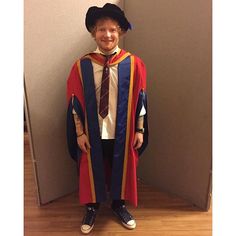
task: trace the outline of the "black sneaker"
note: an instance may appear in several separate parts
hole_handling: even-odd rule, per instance
[[[85,234],[89,234],[93,228],[94,226],[96,215],[96,209],[93,207],[87,207],[87,210],[82,222],[81,228],[81,232]]]
[[[136,228],[136,224],[135,220],[132,215],[128,212],[125,205],[123,205],[117,208],[112,208],[113,211],[118,217],[121,221],[121,222],[126,228],[130,229],[134,229]]]

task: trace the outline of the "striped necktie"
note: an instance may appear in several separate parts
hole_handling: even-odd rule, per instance
[[[115,54],[110,54],[112,55],[104,55],[105,59],[103,71],[102,77],[101,88],[100,97],[99,112],[100,116],[104,119],[107,115],[108,114],[109,92],[109,59]]]

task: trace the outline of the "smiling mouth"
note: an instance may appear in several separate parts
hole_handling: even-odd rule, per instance
[[[114,42],[111,40],[102,40],[102,42],[107,43]]]

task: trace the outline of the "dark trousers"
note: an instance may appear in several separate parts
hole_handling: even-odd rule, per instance
[[[103,155],[104,165],[108,165],[108,168],[109,166],[111,170],[113,165],[113,160],[114,146],[115,140],[113,139],[103,139],[102,142],[102,147]],[[120,200],[113,199],[112,204],[112,208],[116,208],[120,206],[125,204],[125,202],[126,201],[118,199]],[[100,205],[100,203],[87,203],[89,204],[85,204],[90,207],[95,207],[93,208],[98,209]]]

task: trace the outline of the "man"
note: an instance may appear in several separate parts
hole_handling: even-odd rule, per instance
[[[67,99],[68,103],[67,124],[67,134],[69,150],[72,158],[78,162],[79,178],[79,196],[81,204],[86,204],[86,213],[82,222],[81,231],[86,234],[92,230],[100,203],[106,201],[108,191],[112,200],[111,208],[126,228],[133,229],[137,226],[135,220],[127,210],[125,204],[126,199],[137,207],[137,186],[136,169],[139,156],[145,148],[148,140],[146,86],[146,73],[145,66],[141,59],[123,50],[118,47],[120,37],[124,35],[131,26],[121,9],[113,4],[107,3],[101,8],[95,6],[88,9],[85,22],[86,27],[95,40],[97,47],[95,51],[84,56],[74,64],[67,82]]]

